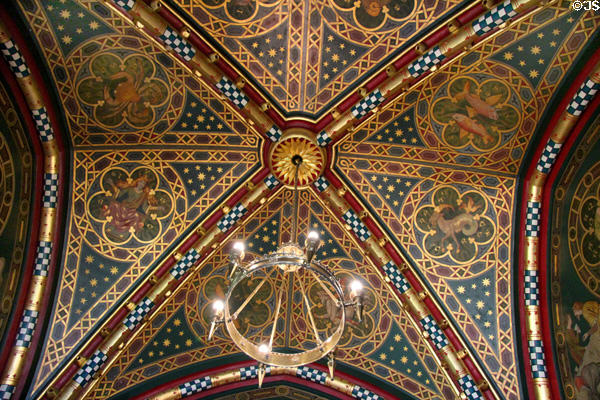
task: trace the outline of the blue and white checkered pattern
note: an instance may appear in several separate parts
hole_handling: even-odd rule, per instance
[[[412,77],[417,77],[442,61],[445,57],[438,45],[434,47],[422,56],[408,66],[408,71]]]
[[[256,379],[258,376],[258,367],[253,365],[248,367],[243,367],[239,369],[240,375],[240,380],[243,381],[250,379]],[[265,366],[265,375],[269,375],[271,371],[271,366],[266,365],[268,366]]]
[[[399,272],[397,267],[393,261],[390,261],[383,266],[384,271],[401,294],[405,293],[405,292],[411,288],[409,283],[401,272]]]
[[[41,107],[41,108],[33,110],[31,112],[36,125],[36,128],[41,138],[42,142],[46,142],[50,141],[54,139],[53,132],[47,113],[46,107]]]
[[[0,400],[7,400],[11,399],[13,394],[14,394],[15,388],[16,387],[12,385],[2,384],[0,386]]]
[[[217,227],[223,232],[227,232],[247,211],[244,205],[239,202],[236,206],[217,223]]]
[[[321,384],[325,384],[327,375],[325,372],[315,369],[304,366],[297,368],[296,372],[296,376],[306,380],[309,380],[313,382]]]
[[[525,297],[525,306],[539,306],[539,289],[538,274],[537,270],[529,270],[525,269],[525,287],[524,291]]]
[[[600,83],[596,83],[589,78],[587,81],[583,83],[580,89],[577,93],[573,98],[571,102],[567,108],[567,112],[575,116],[579,116],[585,109],[594,96],[600,89]]]
[[[540,220],[541,206],[540,202],[536,202],[528,201],[527,203],[526,220],[526,237],[539,237]]]
[[[510,0],[506,0],[483,15],[473,22],[472,25],[475,34],[479,36],[483,35],[509,19],[517,15],[517,14],[512,5]]]
[[[200,258],[200,255],[193,246],[172,268],[170,272],[173,277],[177,279],[181,278],[187,271],[188,269],[192,267],[195,262]]]
[[[381,396],[377,395],[366,389],[361,387],[362,386],[355,385],[353,388],[352,392],[352,396],[357,399],[366,400],[380,400],[384,399]]]
[[[182,398],[187,397],[211,388],[212,384],[211,378],[210,376],[206,376],[183,384],[179,386],[180,393]]]
[[[365,225],[360,220],[356,214],[353,210],[348,210],[343,216],[344,221],[350,226],[358,238],[362,241],[367,240],[371,235],[371,233]]]
[[[283,133],[279,127],[275,125],[273,125],[266,133],[266,134],[273,142],[277,142],[281,137]]]
[[[457,380],[463,392],[468,400],[476,400],[483,399],[483,396],[479,389],[476,385],[473,379],[470,375],[466,375]]]
[[[164,43],[172,49],[186,61],[190,61],[194,56],[196,52],[193,46],[191,45],[173,29],[171,27],[167,27],[163,33],[159,37]]]
[[[428,333],[430,338],[438,350],[440,350],[449,344],[448,340],[443,332],[442,332],[437,323],[431,316],[427,316],[420,320],[421,325]]]
[[[135,0],[114,0],[115,4],[119,6],[125,10],[126,11],[128,11],[132,9],[135,4]]]
[[[76,374],[73,379],[76,382],[82,387],[86,384],[92,379],[94,375],[102,366],[107,359],[107,355],[102,352],[101,350],[97,350],[92,356]]]
[[[20,52],[17,45],[11,40],[7,40],[9,41],[0,44],[0,49],[5,59],[9,65],[12,71],[17,78],[22,78],[30,75],[30,72],[21,53]]]
[[[24,347],[29,347],[31,342],[34,330],[36,326],[38,315],[38,311],[25,309],[20,323],[15,343],[15,346]]]
[[[529,340],[528,344],[532,374],[534,379],[539,378],[547,378],[547,372],[545,362],[544,348],[541,340]]]
[[[366,115],[370,111],[382,103],[385,99],[381,92],[377,89],[368,95],[357,104],[351,109],[352,114],[355,118],[359,119]]]
[[[134,330],[135,328],[149,312],[154,306],[154,302],[147,297],[144,297],[134,310],[131,311],[125,319],[123,323],[130,330]]]
[[[248,103],[249,99],[243,92],[238,89],[234,83],[224,76],[216,85],[219,90],[236,106],[241,109],[245,107]]]
[[[268,189],[272,189],[278,186],[280,182],[277,179],[273,174],[270,174],[263,180]]]
[[[44,186],[43,203],[43,207],[48,208],[55,208],[57,203],[58,181],[58,175],[53,173],[44,173]]]
[[[318,178],[313,184],[318,191],[321,192],[322,192],[328,188],[330,184],[328,180],[324,177],[322,176]]]
[[[50,256],[52,249],[52,242],[43,241],[39,241],[37,250],[37,254],[34,271],[34,275],[46,277],[48,275],[48,271],[50,260]]]
[[[554,141],[550,138],[547,143],[544,149],[539,161],[537,165],[537,170],[543,173],[549,173],[551,168],[555,161],[557,156],[559,153],[563,143],[558,143]]]
[[[325,130],[324,130],[320,132],[316,137],[317,144],[322,147],[324,147],[329,143],[331,142],[331,138]]]

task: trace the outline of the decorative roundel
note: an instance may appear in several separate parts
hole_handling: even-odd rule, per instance
[[[294,181],[296,165],[293,160],[299,157],[303,160],[298,171],[298,187],[304,187],[315,181],[323,172],[325,161],[325,154],[323,148],[318,145],[313,138],[310,131],[298,128],[293,128],[286,131],[282,137],[271,149],[269,156],[269,166],[273,175],[282,183],[287,186],[294,187]]]
[[[600,265],[600,163],[595,163],[578,184],[572,199],[569,212],[568,227],[568,240],[571,257],[575,269],[583,284],[593,293],[600,296],[600,273],[598,269]]]

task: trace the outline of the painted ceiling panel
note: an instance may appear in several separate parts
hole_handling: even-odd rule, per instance
[[[215,203],[226,196],[233,184],[245,176],[258,162],[256,151],[224,150],[220,151],[197,149],[180,148],[165,150],[124,150],[120,151],[80,150],[74,153],[71,203],[72,207],[65,240],[66,245],[65,262],[53,312],[52,323],[38,377],[38,385],[64,360],[67,355],[78,347],[90,331],[116,303],[155,263],[161,256],[196,220],[214,207]]]
[[[519,398],[517,362],[513,355],[515,335],[512,319],[513,299],[510,256],[512,249],[510,233],[515,182],[513,178],[488,176],[470,171],[459,171],[441,166],[422,166],[406,163],[341,158],[338,164],[340,170],[384,224],[425,279],[442,301],[491,373],[497,376],[511,376],[511,379],[496,380],[508,398]]]
[[[440,17],[459,4],[466,4],[455,0],[432,0],[428,1],[400,0],[370,0],[359,2],[343,0],[298,1],[278,0],[253,2],[213,0],[200,1],[174,0],[175,8],[186,14],[188,18],[240,65],[285,112],[300,112],[313,115],[323,112],[332,101],[371,74],[386,60],[397,53],[398,49],[433,26]]]
[[[552,96],[580,51],[600,24],[600,19],[593,14],[573,13],[562,7],[553,7],[529,16],[484,44],[478,49],[454,60],[443,69],[422,82],[404,96],[386,106],[354,132],[346,137],[338,147],[342,158],[369,158],[395,160],[410,160],[421,165],[441,163],[457,167],[516,175],[536,126]]]
[[[25,1],[21,6],[40,44],[67,116],[68,128],[74,145],[161,144],[207,144],[255,147],[258,143],[258,138],[239,115],[210,89],[201,83],[175,60],[173,55],[139,33],[110,9],[99,3],[82,3],[54,0],[45,2]]]
[[[226,293],[229,241],[246,239],[248,259],[276,250],[279,244],[291,240],[291,192],[277,181],[274,158],[290,171],[295,142],[309,146],[323,176],[300,195],[300,227],[318,229],[324,242],[317,255],[336,270],[344,285],[355,275],[366,285],[366,318],[362,326],[351,319],[335,353],[340,371],[398,398],[433,399],[477,396],[480,389],[490,398],[513,400],[528,397],[522,378],[516,296],[515,232],[519,175],[556,94],[563,91],[600,25],[600,14],[570,12],[568,2],[542,6],[484,38],[454,58],[413,63],[429,72],[417,81],[391,67],[380,87],[401,95],[372,103],[367,90],[355,90],[361,107],[328,114],[332,122],[308,120],[324,114],[430,29],[448,23],[458,9],[481,6],[453,0],[280,1],[206,0],[124,1],[25,0],[16,2],[44,62],[38,66],[50,79],[47,90],[54,90],[69,144],[68,182],[63,182],[66,201],[62,257],[43,338],[27,391],[30,398],[46,393],[66,370],[82,367],[76,358],[103,341],[110,342],[106,364],[73,397],[126,399],[162,385],[172,385],[180,378],[248,359],[221,330],[210,343],[206,338],[210,319],[209,302]],[[298,350],[307,345],[301,291],[314,302],[319,329],[326,329],[327,321],[338,318],[328,301],[294,282],[284,302],[281,320],[289,321],[274,338],[285,348]],[[278,275],[258,295],[262,299],[240,315],[238,328],[255,335],[268,335],[276,290],[286,280]],[[148,317],[126,331],[100,331],[106,321],[138,302],[143,285],[170,290],[156,295]],[[273,381],[266,388],[227,395],[290,398],[328,396],[313,388]],[[292,117],[275,121],[268,104],[240,81],[219,93],[216,83],[236,70]],[[564,361],[563,380],[570,391],[582,346],[558,354]],[[192,61],[176,55],[177,47],[158,36],[169,29],[197,55]],[[2,134],[16,119],[0,104],[0,152],[14,144]],[[165,272],[173,260],[196,251],[194,260],[175,275]],[[185,29],[178,16],[203,33],[208,45]],[[2,163],[2,184],[9,186],[11,163]],[[593,301],[563,296],[561,305],[568,313],[574,301]],[[281,145],[298,126],[310,127],[293,140]],[[66,371],[60,391],[77,381]],[[230,102],[234,95],[249,95],[247,104]],[[467,376],[475,386],[463,388]],[[570,329],[557,321],[558,332]],[[220,50],[209,55],[210,45]]]
[[[324,243],[317,256],[326,262],[344,283],[357,276],[368,286],[364,324],[358,324],[351,318],[336,352],[341,371],[351,371],[357,367],[367,374],[372,383],[379,379],[384,387],[393,384],[416,399],[448,398],[453,396],[452,390],[425,340],[403,310],[398,300],[380,274],[362,254],[354,238],[311,192],[305,191],[300,194],[299,226],[320,230]],[[227,269],[229,244],[223,244],[222,248],[190,277],[157,312],[130,342],[121,356],[89,393],[90,398],[126,398],[150,380],[161,382],[174,373],[179,375],[220,365],[226,360],[244,359],[230,339],[219,330],[212,342],[207,342],[206,338],[210,322],[210,300],[223,295],[227,285],[225,276]],[[282,190],[232,235],[249,238],[247,259],[251,259],[273,249],[275,244],[287,242],[291,237],[291,190]],[[311,337],[310,329],[302,322],[302,302],[298,300],[301,288],[295,280],[290,296],[297,299],[290,304],[288,294],[284,298],[280,320],[291,320],[290,324],[276,334],[275,343],[290,349],[302,348]],[[279,280],[271,280],[256,294],[262,299],[239,315],[239,329],[252,335],[268,336],[272,326],[267,317],[273,313],[276,286],[284,284]],[[310,300],[315,302],[314,315],[319,330],[329,318],[339,318],[339,315],[329,315],[328,298],[323,299],[309,295]],[[312,293],[313,287],[307,287],[308,294]],[[300,309],[293,308],[300,304]]]

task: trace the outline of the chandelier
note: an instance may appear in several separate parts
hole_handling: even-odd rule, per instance
[[[351,314],[360,323],[363,318],[363,285],[355,278],[346,290],[327,265],[317,260],[316,254],[321,244],[321,240],[317,231],[309,231],[302,247],[297,239],[298,221],[298,172],[305,167],[302,155],[295,153],[286,158],[293,167],[294,182],[293,224],[291,232],[292,240],[279,246],[274,252],[244,264],[245,248],[243,241],[234,242],[229,252],[228,287],[223,297],[212,300],[213,315],[208,337],[211,341],[218,326],[223,325],[235,345],[258,363],[258,383],[261,388],[267,366],[286,367],[296,367],[305,365],[326,357],[330,375],[333,379],[335,364],[334,351],[344,331],[347,317]],[[253,303],[265,304],[272,309],[261,329],[241,329],[240,315],[252,308]],[[280,318],[284,295],[287,299],[288,318],[294,317],[297,338],[299,334],[301,339],[295,341],[295,346],[280,342],[285,338],[284,330],[290,328],[290,322]],[[257,299],[257,294],[268,281],[273,289],[268,299]],[[314,309],[327,307],[327,315],[316,320]],[[352,308],[351,312],[345,311],[348,306]]]

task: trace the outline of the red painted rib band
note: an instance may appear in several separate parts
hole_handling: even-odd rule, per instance
[[[130,301],[135,304],[139,303],[150,289],[152,286],[150,283],[146,282],[140,286],[131,298]]]
[[[377,225],[371,217],[366,217],[368,218],[365,218],[364,222],[367,227],[376,238],[380,238],[384,236],[384,235]]]
[[[183,25],[183,24],[179,18],[175,15],[171,13],[168,9],[164,7],[160,7],[157,12],[157,14],[161,16],[171,27],[178,31],[180,30]]]
[[[468,10],[464,13],[458,16],[457,19],[461,24],[462,25],[468,25],[472,22],[471,21],[478,17],[482,14],[488,10],[481,4],[477,4],[477,5]]]
[[[263,383],[280,382],[292,382],[314,390],[314,391],[327,394],[341,400],[353,400],[354,398],[346,395],[324,385],[305,380],[296,376],[286,375],[276,375],[272,376],[265,376]],[[189,398],[193,400],[198,399],[210,398],[221,393],[228,391],[246,387],[257,387],[257,379],[250,379],[252,380],[240,381],[231,383],[203,392],[201,392],[195,396]]]
[[[454,332],[451,328],[444,329],[444,333],[457,351],[463,348],[463,347],[460,343]],[[441,317],[438,321],[439,321],[443,320],[442,319]]]
[[[257,184],[263,180],[270,174],[270,170],[268,168],[264,168],[258,172],[251,180],[254,184]]]
[[[128,310],[125,308],[120,308],[113,316],[110,320],[106,326],[110,331],[119,325],[120,325],[128,313]]]
[[[248,193],[248,189],[244,187],[241,188],[241,189],[234,193],[232,197],[228,199],[226,203],[228,207],[233,207],[237,205],[239,201],[240,200]]]
[[[423,301],[436,321],[440,321],[444,318],[440,311],[438,307],[433,301],[430,296],[429,294],[428,296],[423,299]],[[453,345],[457,345],[454,342]]]
[[[324,172],[324,174],[323,174],[328,181],[337,188],[339,188],[343,186],[341,182],[329,168],[327,168]]]
[[[365,86],[368,91],[372,91],[375,89],[385,81],[388,77],[387,73],[385,71],[381,71],[381,72],[371,79]]]
[[[296,128],[306,129],[315,132],[315,124],[308,121],[302,120],[289,120],[291,121],[286,121],[285,125],[285,129]]]
[[[362,99],[362,96],[355,92],[350,95],[345,99],[336,107],[337,109],[340,113],[344,113],[349,109],[356,103]]]
[[[475,382],[476,382],[480,381],[483,377],[482,376],[477,369],[471,357],[467,356],[463,358],[463,361],[470,373]]]
[[[171,256],[163,263],[162,263],[159,267],[153,274],[157,277],[162,277],[164,273],[170,269],[176,262],[176,260]]]
[[[264,113],[267,115],[273,120],[274,124],[280,127],[284,127],[285,125],[285,121],[277,111],[271,107]]]
[[[215,64],[222,72],[232,80],[234,81],[238,79],[239,75],[228,63],[221,58],[218,58]]]
[[[211,228],[214,225],[221,219],[224,214],[224,213],[219,209],[210,216],[208,218],[204,224],[201,226],[207,230]]]
[[[315,134],[320,132],[328,125],[335,120],[331,112],[324,116],[318,121],[314,127]]]
[[[412,49],[408,51],[397,60],[393,63],[394,67],[398,70],[407,65],[412,61],[416,59],[419,55],[414,49]]]
[[[178,251],[182,254],[184,254],[188,252],[190,248],[192,248],[195,243],[199,238],[199,235],[196,233],[194,233],[189,237],[179,246]]]
[[[363,210],[363,208],[358,202],[352,195],[350,192],[346,191],[346,192],[343,197],[347,202],[352,210],[354,210],[358,216]]]
[[[432,47],[436,45],[443,40],[449,36],[450,32],[447,26],[443,26],[437,30],[426,39],[425,43],[426,43],[428,47]]]
[[[72,362],[64,372],[56,381],[53,386],[57,391],[61,389],[65,384],[67,384],[79,369],[80,367],[74,362]]]

